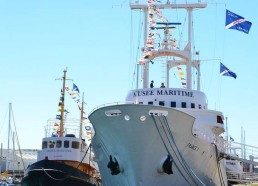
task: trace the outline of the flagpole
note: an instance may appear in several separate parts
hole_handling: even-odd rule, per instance
[[[226,137],[227,145],[229,143],[228,134],[228,130],[227,117],[226,118]],[[228,150],[227,148],[227,152],[228,154]]]

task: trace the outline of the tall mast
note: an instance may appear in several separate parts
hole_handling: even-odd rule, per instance
[[[192,9],[194,8],[188,8],[188,46],[189,54],[190,54],[188,59],[187,62],[186,68],[187,76],[187,89],[192,89]]]
[[[148,86],[149,82],[149,63],[146,63],[144,67],[143,76],[144,77],[143,84],[143,88],[148,88],[149,84]],[[147,42],[148,26],[147,28],[148,24],[148,8],[144,8],[143,11],[144,9],[144,13],[145,17],[144,15],[145,20],[144,29],[144,45],[145,47]]]
[[[159,3],[161,4],[155,4],[155,8],[158,9],[186,9],[188,12],[188,41],[186,46],[184,50],[177,50],[165,48],[161,49],[160,48],[156,54],[155,52],[155,57],[160,57],[165,55],[169,53],[171,57],[172,56],[176,56],[179,57],[183,59],[180,63],[181,64],[186,65],[187,79],[187,89],[192,89],[192,76],[191,76],[193,64],[192,57],[192,25],[192,11],[197,8],[204,8],[208,5],[207,4],[202,2],[202,0],[198,0],[198,2],[196,3],[187,3],[183,4],[171,3],[169,1],[165,4]],[[135,3],[130,2],[130,6],[132,10],[137,9],[143,10],[144,11],[145,19],[145,26],[144,24],[145,31],[144,40],[144,44],[146,44],[146,37],[148,22],[148,5],[139,3],[139,1],[135,1]],[[148,62],[144,64],[143,69],[143,88],[147,88],[148,87],[149,75],[149,62]],[[167,70],[167,85],[169,84],[169,80],[168,77],[169,73]],[[167,68],[171,68],[172,65],[168,64]],[[186,59],[186,63],[182,61]],[[151,60],[151,58],[148,59]]]
[[[81,116],[80,125],[79,138],[82,139],[82,127],[83,121],[84,107],[84,94],[83,92],[81,107]]]
[[[62,79],[63,81],[63,87],[61,95],[62,95],[61,108],[61,113],[60,128],[60,132],[59,136],[62,137],[63,137],[64,131],[64,108],[65,104],[64,106],[65,95],[65,91],[66,75],[67,69],[66,69],[62,72],[64,72],[64,75]]]

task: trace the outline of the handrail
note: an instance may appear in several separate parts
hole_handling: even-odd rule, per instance
[[[226,172],[228,181],[235,181],[241,183],[258,183],[258,173],[248,172],[238,172],[232,171],[228,171]]]
[[[135,102],[131,101],[122,101],[124,102],[120,101],[118,102],[113,102],[100,105],[96,107],[89,112],[89,116],[90,115],[96,110],[100,108],[106,107],[109,106],[117,105],[128,104],[135,104]]]

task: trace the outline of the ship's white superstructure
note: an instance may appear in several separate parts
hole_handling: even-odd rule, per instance
[[[182,49],[174,47],[171,43],[171,36],[169,30],[172,24],[176,25],[179,23],[174,23],[164,22],[156,25],[153,29],[163,29],[164,33],[163,40],[159,48],[152,47],[145,41],[144,56],[139,63],[143,70],[143,86],[130,91],[126,98],[125,104],[121,104],[99,107],[90,114],[89,118],[96,132],[92,142],[96,160],[100,170],[103,185],[127,185],[134,186],[143,185],[147,186],[166,185],[227,185],[227,181],[223,156],[223,139],[221,135],[224,131],[223,114],[218,111],[208,109],[206,95],[200,91],[200,62],[192,59],[194,55],[191,49],[192,25],[192,11],[196,8],[205,8],[207,4],[200,2],[193,4],[179,4],[167,2],[165,4],[148,1],[148,5],[137,2],[131,4],[131,9],[141,9],[147,17],[156,10],[160,9],[186,9],[188,14],[188,41]],[[151,63],[160,61],[165,60],[167,76],[166,77],[165,88],[150,88],[149,68],[151,68]],[[170,87],[169,69],[184,66],[186,70],[186,86],[182,88],[176,88]],[[192,90],[192,72],[193,68],[197,74],[197,90]],[[148,40],[147,36],[151,33],[145,26],[145,40]],[[146,18],[146,25],[150,21]]]

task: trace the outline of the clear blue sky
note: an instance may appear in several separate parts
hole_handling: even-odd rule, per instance
[[[61,82],[54,79],[62,77],[64,68],[68,68],[67,76],[75,81],[74,82],[85,95],[86,111],[88,113],[97,106],[107,103],[119,101],[124,101],[127,91],[132,88],[134,68],[136,61],[136,51],[138,36],[136,32],[139,23],[137,18],[138,12],[131,12],[128,1],[113,0],[109,1],[63,0],[44,0],[39,1],[25,0],[0,0],[0,80],[1,84],[0,103],[0,142],[7,148],[8,105],[11,101],[13,106],[14,116],[22,149],[23,148],[41,148],[41,140],[44,135],[44,127],[48,119],[55,117],[60,94]],[[256,55],[257,35],[258,31],[257,24],[258,13],[256,9],[258,2],[254,0],[247,1],[222,0],[218,1],[211,0],[205,10],[194,11],[194,42],[196,47],[200,52],[200,59],[209,60],[203,63],[202,70],[202,89],[208,96],[209,109],[221,110],[228,119],[229,132],[236,141],[240,141],[241,127],[245,129],[246,143],[258,146],[257,124],[258,118],[257,110],[258,106],[256,71],[258,64]],[[225,8],[244,17],[253,23],[250,33],[246,34],[238,31],[225,29]],[[237,79],[219,76],[219,60],[238,75]],[[131,26],[131,13],[134,22]]]

